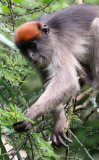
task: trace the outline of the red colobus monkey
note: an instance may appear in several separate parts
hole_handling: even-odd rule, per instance
[[[66,146],[62,139],[65,139],[70,142],[70,139],[67,138],[64,131],[66,124],[66,119],[63,108],[63,104],[64,100],[68,99],[71,95],[75,94],[80,88],[78,76],[86,82],[96,89],[99,89],[99,6],[95,5],[87,4],[80,5],[75,5],[68,7],[49,15],[40,17],[40,18],[34,21],[28,22],[22,25],[16,30],[15,35],[15,43],[23,55],[32,62],[38,69],[42,79],[44,80],[48,75],[49,79],[44,92],[41,96],[27,111],[25,115],[34,121],[38,118],[43,115],[47,112],[52,111],[54,116],[55,123],[52,135],[52,140],[55,144],[60,143]],[[15,129],[18,132],[26,131],[32,128],[32,123],[22,120],[13,125]],[[47,73],[43,72],[44,66],[48,67],[47,68]]]

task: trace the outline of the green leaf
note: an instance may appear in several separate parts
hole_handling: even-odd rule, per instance
[[[59,156],[54,153],[53,149],[49,143],[40,138],[38,134],[33,132],[32,134],[32,132],[30,133],[34,136],[33,137],[37,140],[38,146],[42,149],[38,151],[40,155],[41,154],[42,156],[48,157],[52,157],[56,159],[59,159]],[[44,158],[45,157],[43,157],[43,158]]]
[[[9,84],[5,82],[1,79],[0,78],[0,83],[2,83],[9,93],[12,97],[14,100],[14,94],[13,94],[11,89],[10,88]]]
[[[7,45],[8,46],[13,49],[16,49],[15,45],[13,44],[15,43],[13,43],[4,36],[1,34],[0,35],[0,41]]]

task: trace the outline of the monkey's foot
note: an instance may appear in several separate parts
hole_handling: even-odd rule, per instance
[[[70,145],[65,144],[63,140],[65,140],[69,143],[72,143],[72,140],[67,137],[65,133],[65,127],[61,124],[62,125],[58,124],[55,124],[55,126],[51,137],[52,141],[52,143],[56,145],[57,146],[61,146],[61,145],[65,147],[68,147]]]

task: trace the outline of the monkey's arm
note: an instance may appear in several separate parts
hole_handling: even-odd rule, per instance
[[[66,116],[64,110],[64,106],[62,103],[60,104],[52,111],[54,119],[54,127],[52,133],[51,139],[53,144],[56,145],[64,145],[62,146],[67,147],[67,143],[66,145],[63,141],[63,139],[69,142],[70,142],[72,141],[68,138],[67,137],[64,131],[65,131],[66,123]],[[46,69],[44,68],[45,66],[43,68],[41,67],[43,66],[39,67],[39,73],[43,84],[44,86],[44,82],[48,76],[48,71],[43,69]]]
[[[62,78],[58,75],[58,76],[53,77],[46,89],[45,91],[37,101],[36,103],[35,103],[28,109],[26,114],[24,115],[27,117],[33,120],[34,121],[45,113],[55,109],[56,106],[61,103],[64,99],[68,97],[72,94],[76,92],[79,88],[79,86],[78,82],[77,77],[74,77],[70,76],[69,79],[69,83],[68,81],[65,76],[64,79],[60,79]],[[17,132],[21,132],[26,131],[32,128],[32,124],[31,123],[24,120],[20,121],[18,123],[14,124],[14,128]]]

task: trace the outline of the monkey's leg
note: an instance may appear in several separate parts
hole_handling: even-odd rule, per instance
[[[69,142],[73,142],[68,138],[67,137],[65,133],[66,121],[66,116],[64,112],[63,104],[61,104],[63,103],[59,104],[55,110],[53,111],[54,121],[55,122],[53,132],[51,137],[52,141],[53,144],[58,145],[62,145],[66,147],[69,145],[66,145],[63,141],[63,139]]]
[[[93,81],[92,85],[95,89],[99,89],[99,18],[95,18],[92,23],[91,27],[92,41],[92,45],[93,43],[91,50],[91,56],[90,54],[91,58],[91,62],[90,65],[92,69],[93,75],[94,80]]]

